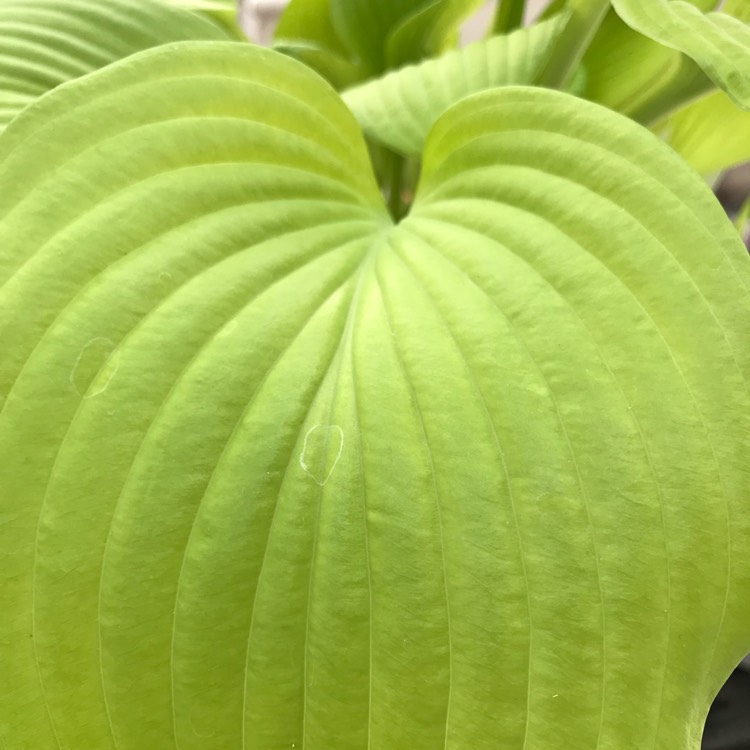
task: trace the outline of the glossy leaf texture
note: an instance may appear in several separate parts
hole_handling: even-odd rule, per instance
[[[618,14],[627,24],[640,33],[668,47],[682,52],[695,61],[715,83],[732,97],[737,104],[745,108],[750,108],[750,25],[738,17],[726,13],[716,12],[705,13],[693,3],[682,0],[651,0],[645,3],[640,0],[612,0],[612,4]]]
[[[0,5],[0,130],[8,124],[24,107],[49,90],[65,82],[91,72],[138,51],[171,41],[190,40],[226,40],[230,37],[216,24],[191,12],[156,0],[109,0],[99,3],[82,0],[1,0]]]
[[[683,109],[670,118],[666,128],[670,144],[698,171],[705,174],[714,174],[731,167],[750,161],[750,112],[738,108],[727,95],[719,91]]]
[[[128,750],[299,748],[310,750],[646,748],[697,750],[708,701],[750,644],[750,576],[748,494],[750,262],[730,223],[700,178],[651,134],[617,114],[559,92],[514,87],[487,91],[458,103],[437,122],[426,144],[422,180],[411,213],[395,227],[386,216],[357,123],[336,94],[308,70],[277,53],[241,45],[185,44],[148,51],[53,92],[25,112],[0,138],[0,386],[4,399],[0,416],[0,663],[0,735],[6,748]]]
[[[352,110],[368,136],[396,151],[411,156],[420,155],[429,131],[435,122],[448,108],[467,96],[492,87],[533,83],[545,64],[558,35],[564,27],[567,17],[564,13],[526,29],[521,29],[506,35],[497,35],[442,56],[389,74],[379,79],[344,91],[343,98]]]

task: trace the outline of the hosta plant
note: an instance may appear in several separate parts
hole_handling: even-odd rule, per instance
[[[670,0],[557,1],[534,27],[520,28],[523,2],[501,2],[490,37],[462,51],[450,51],[469,3],[371,0],[292,0],[273,51],[238,42],[220,3],[66,0],[0,0],[0,93],[6,125],[0,145],[0,749],[14,750],[697,750],[710,700],[750,645],[750,259],[704,179],[662,139],[715,111],[700,96],[717,96],[740,123],[750,102],[750,32],[744,5]],[[744,157],[740,137],[716,141],[709,172]]]

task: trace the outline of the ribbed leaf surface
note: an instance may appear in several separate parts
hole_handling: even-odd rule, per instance
[[[497,86],[532,83],[546,62],[554,40],[565,25],[565,16],[559,15],[540,24],[505,35],[498,35],[418,65],[406,67],[379,79],[348,90],[342,95],[369,137],[403,154],[418,155],[433,124],[449,107],[468,95]]]
[[[704,13],[693,4],[680,0],[612,0],[612,5],[623,20],[635,30],[668,47],[681,51],[697,62],[718,86],[722,88],[741,106],[750,109],[750,25],[737,17],[718,12]]]
[[[663,748],[697,750],[707,703],[750,644],[749,468],[750,262],[735,232],[700,178],[663,144],[628,119],[561,93],[515,87],[489,91],[460,103],[440,119],[427,142],[422,181],[412,213],[395,228],[386,217],[357,124],[339,98],[307,69],[275,53],[241,45],[188,44],[146,52],[50,94],[28,110],[0,137],[0,456],[0,664],[0,736],[6,748],[392,750]]]
[[[109,0],[99,3],[88,0],[1,0],[0,5],[0,130],[31,101],[56,86],[109,64],[135,52],[167,42],[192,39],[223,40],[230,38],[216,24],[191,12],[154,0]]]

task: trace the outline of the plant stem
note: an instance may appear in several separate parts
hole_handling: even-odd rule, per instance
[[[402,197],[405,163],[405,158],[393,152],[390,156],[390,164],[387,187],[388,191],[388,207],[392,218],[396,223],[402,218],[405,212],[405,208]]]
[[[735,225],[742,238],[747,244],[750,239],[750,235],[748,235],[748,229],[750,226],[750,197],[748,197],[740,208],[735,219]]]
[[[550,88],[566,89],[591,42],[610,7],[610,0],[571,0],[568,4],[570,15],[567,25],[553,47],[552,53],[539,78],[538,85]]]
[[[522,26],[524,17],[525,4],[525,0],[500,0],[500,4],[496,11],[493,23],[492,34],[503,34],[508,33]]]

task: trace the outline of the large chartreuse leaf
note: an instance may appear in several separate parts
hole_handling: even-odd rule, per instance
[[[52,88],[141,50],[167,42],[193,39],[226,40],[230,37],[216,24],[184,9],[170,6],[166,0],[109,0],[99,3],[88,0],[0,0],[0,130],[31,102]]]
[[[704,13],[696,4],[682,0],[612,0],[612,4],[620,17],[633,29],[667,47],[680,51],[695,61],[716,84],[723,89],[742,107],[750,109],[750,25],[740,18],[726,13],[716,12]]]
[[[568,15],[562,14],[528,28],[515,31],[507,35],[497,35],[441,57],[399,70],[374,81],[350,89],[342,95],[369,137],[399,152],[413,156],[421,153],[426,137],[435,121],[452,105],[470,94],[501,85],[528,84],[534,82],[548,59],[556,38],[565,26]]]
[[[617,114],[558,92],[520,88],[490,90],[457,104],[438,121],[426,145],[422,180],[411,214],[394,227],[383,208],[357,124],[337,95],[307,69],[279,54],[247,46],[193,43],[148,51],[52,92],[18,118],[0,139],[0,559],[0,736],[6,750],[25,748],[401,750],[697,749],[708,701],[750,644],[749,468],[750,262],[730,223],[700,178],[654,136]]]

